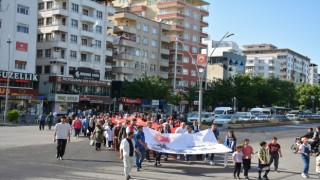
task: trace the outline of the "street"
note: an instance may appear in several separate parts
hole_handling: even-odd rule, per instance
[[[0,129],[0,162],[0,179],[124,179],[123,172],[123,165],[119,158],[119,153],[113,151],[109,151],[104,148],[100,151],[96,151],[95,148],[89,145],[89,140],[83,137],[78,139],[72,137],[71,142],[67,144],[66,153],[63,161],[55,159],[56,149],[56,145],[53,141],[53,131],[39,131],[37,126],[20,126],[12,127],[2,126]],[[271,171],[269,175],[269,179],[302,179],[301,172],[303,165],[299,155],[290,152],[290,148],[294,141],[295,137],[306,133],[308,127],[315,127],[320,124],[306,124],[302,125],[292,125],[277,127],[243,129],[235,130],[235,134],[239,145],[244,138],[249,138],[255,152],[258,150],[258,145],[260,141],[265,140],[269,143],[273,136],[277,136],[283,152],[283,158],[280,158],[279,173]],[[152,162],[149,163],[145,161],[143,164],[143,169],[139,172],[133,169],[131,175],[133,179],[147,180],[158,179],[174,180],[179,179],[190,180],[195,178],[203,180],[210,179],[233,179],[233,168],[229,159],[229,168],[223,168],[222,162],[224,157],[218,154],[215,159],[217,164],[212,166],[201,161],[194,161],[190,164],[186,164],[184,161],[171,159],[167,162],[162,162],[162,167],[154,167]],[[257,158],[254,154],[252,168],[249,172],[250,179],[257,179]],[[318,179],[315,170],[315,156],[312,155],[310,165],[310,179]],[[222,130],[219,137],[223,140],[227,130]],[[244,177],[241,173],[240,177]],[[271,166],[272,171],[274,166]]]

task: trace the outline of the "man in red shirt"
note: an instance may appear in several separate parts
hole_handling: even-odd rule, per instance
[[[279,154],[281,158],[282,157],[281,148],[280,150],[281,146],[277,143],[277,137],[273,137],[272,140],[272,141],[268,146],[270,158],[270,163],[269,165],[270,167],[274,160],[274,170],[278,172],[279,156]]]

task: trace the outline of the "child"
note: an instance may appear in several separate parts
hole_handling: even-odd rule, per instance
[[[240,179],[239,174],[240,176],[241,165],[243,161],[243,159],[242,161],[243,157],[242,146],[238,146],[237,145],[236,150],[232,155],[232,158],[234,166],[234,177],[236,180],[236,173],[237,175],[237,179]]]
[[[318,179],[320,179],[320,153],[317,154],[316,163],[316,171],[318,174]]]
[[[258,152],[259,163],[258,166],[258,176],[259,174],[258,180],[262,180],[261,175],[263,168],[266,168],[266,171],[263,177],[264,179],[268,180],[268,176],[267,176],[270,170],[269,159],[268,160],[269,156],[269,152],[267,148],[267,143],[264,141],[263,140],[260,144],[261,147]]]
[[[243,163],[244,175],[246,180],[249,180],[248,174],[248,170],[251,169],[251,155],[254,154],[252,146],[249,145],[249,139],[244,139],[243,142],[242,151],[244,155],[243,158]]]
[[[301,154],[301,157],[304,164],[304,167],[302,175],[303,178],[308,178],[309,165],[310,161],[310,157],[311,147],[309,143],[308,145],[308,139],[306,138],[302,138],[302,143],[299,148],[298,153]]]

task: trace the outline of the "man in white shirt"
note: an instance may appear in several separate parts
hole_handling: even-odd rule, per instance
[[[137,134],[138,130],[136,125],[137,121],[135,118],[133,118],[130,125],[126,127],[126,133],[128,134],[130,132],[134,132],[134,134]]]
[[[182,134],[187,132],[186,125],[183,121],[180,125],[181,126],[177,128],[175,132],[175,134]],[[177,159],[179,160],[180,159],[180,155],[178,153],[177,155]]]
[[[138,148],[135,148],[136,146],[134,141],[132,140],[134,136],[134,132],[130,132],[127,134],[127,138],[126,138],[121,141],[120,148],[120,159],[123,160],[124,166],[124,174],[126,178],[126,180],[128,180],[132,177],[129,174],[132,169],[134,161],[134,154],[135,150],[139,155],[141,159],[142,156]]]
[[[61,160],[63,160],[63,158],[65,151],[67,141],[67,139],[69,143],[70,141],[70,133],[71,129],[70,124],[69,124],[65,122],[66,120],[63,116],[60,123],[57,123],[54,129],[54,142],[57,142],[57,151],[56,158],[58,158]]]

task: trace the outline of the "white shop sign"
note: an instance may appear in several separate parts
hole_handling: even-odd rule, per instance
[[[60,94],[56,94],[55,97],[55,101],[58,102],[79,102],[79,95],[70,95]]]

